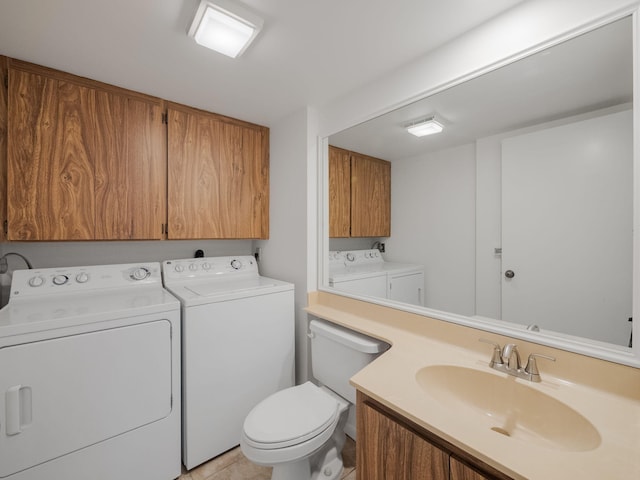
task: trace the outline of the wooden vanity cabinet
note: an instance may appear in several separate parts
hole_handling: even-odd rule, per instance
[[[391,173],[391,162],[330,146],[329,151],[329,213],[330,237],[390,237]]]
[[[358,438],[356,443],[357,455],[356,475],[359,480],[512,480],[505,475],[403,417],[358,391],[357,396],[357,426]]]
[[[269,132],[268,128],[175,104],[168,104],[168,239],[226,238],[269,238]]]
[[[8,148],[7,171],[7,240],[101,240],[162,239],[162,227],[165,216],[166,174],[161,100],[13,59],[8,59]]]

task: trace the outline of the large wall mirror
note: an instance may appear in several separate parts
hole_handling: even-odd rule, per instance
[[[391,233],[389,237],[328,239],[325,252],[369,249],[384,242],[384,261],[424,265],[424,306],[402,305],[398,307],[555,346],[573,345],[569,349],[636,366],[640,363],[632,347],[633,266],[634,262],[633,19],[626,17],[328,137],[328,145],[391,162]],[[406,133],[407,124],[433,116],[443,127],[443,132],[419,138]],[[379,294],[364,292],[359,296],[386,304]]]

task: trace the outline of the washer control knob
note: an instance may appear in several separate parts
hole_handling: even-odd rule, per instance
[[[76,282],[79,283],[85,283],[89,280],[89,276],[86,272],[82,272],[78,274],[77,274],[75,278]]]
[[[202,262],[202,269],[206,271],[208,271],[211,267],[211,266],[208,262],[204,262],[203,264]]]
[[[53,284],[56,285],[63,285],[67,283],[69,279],[70,278],[66,275],[57,275],[53,277]]]
[[[189,270],[194,271],[196,271],[198,269],[198,265],[194,263],[193,263],[189,265]]]
[[[346,254],[346,257],[348,261],[353,262],[355,259],[355,257],[353,253],[350,252]]]
[[[242,263],[241,261],[237,259],[233,259],[230,264],[233,269],[238,270],[242,267]]]
[[[175,272],[177,272],[179,273],[184,271],[184,267],[181,265],[179,264],[174,267]]]
[[[38,287],[43,285],[45,281],[45,279],[41,276],[36,276],[31,278],[28,282],[29,286],[34,287]]]
[[[143,280],[149,277],[150,276],[150,272],[147,268],[143,267],[139,267],[141,268],[134,269],[130,275],[131,279],[138,281]]]

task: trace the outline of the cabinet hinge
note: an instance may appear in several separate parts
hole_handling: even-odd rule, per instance
[[[161,118],[162,123],[164,124],[168,124],[168,113],[162,113]]]
[[[164,236],[164,234],[168,234],[168,224],[163,224],[165,223],[161,224],[161,232]]]
[[[3,225],[3,231],[6,236],[8,233],[8,221],[6,220],[4,220]]]

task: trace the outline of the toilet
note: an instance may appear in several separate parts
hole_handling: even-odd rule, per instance
[[[321,382],[321,387],[309,382],[279,391],[263,400],[250,411],[245,420],[241,438],[241,449],[245,456],[254,463],[273,467],[272,480],[333,480],[339,478],[343,468],[341,452],[346,439],[345,430],[353,432],[350,436],[355,436],[355,415],[348,413],[355,408],[356,391],[349,383],[349,379],[388,348],[388,344],[334,324],[315,319],[310,322],[311,354],[311,365],[314,378]]]

